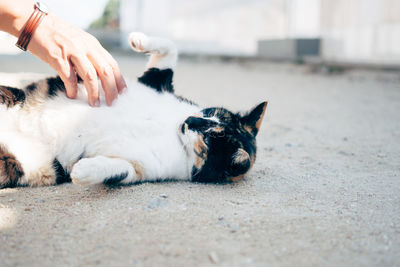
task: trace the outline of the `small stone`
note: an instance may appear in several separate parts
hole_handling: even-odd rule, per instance
[[[211,252],[210,254],[209,252],[209,257],[210,261],[214,264],[218,264],[219,263],[219,259],[217,254],[215,253],[217,252]]]
[[[237,232],[238,231],[240,227],[238,223],[235,223],[231,225],[231,229],[230,232],[233,233]]]
[[[161,194],[160,197],[163,198],[168,198],[168,195],[164,194]]]
[[[147,210],[151,210],[160,208],[168,205],[168,200],[167,200],[164,198],[155,198],[147,202],[146,207]]]
[[[27,208],[24,209],[24,211],[31,211],[31,209],[27,207]]]

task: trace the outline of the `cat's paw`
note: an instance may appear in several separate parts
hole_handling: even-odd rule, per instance
[[[84,158],[78,161],[73,167],[70,175],[73,183],[81,185],[88,185],[104,183],[106,184],[127,183],[137,180],[139,176],[140,172],[143,173],[142,169],[138,168],[141,166],[136,166],[134,161],[131,163],[125,160],[118,158],[113,158],[101,156],[97,156],[93,158]],[[135,172],[135,166],[139,170]]]
[[[96,160],[88,158],[84,158],[77,162],[73,167],[70,176],[72,180],[73,183],[81,185],[89,185],[102,183],[104,179],[104,175],[101,175],[101,171],[99,169],[99,162]]]
[[[132,32],[129,37],[129,42],[132,48],[137,52],[144,53],[148,53],[153,50],[151,46],[151,42],[149,37],[143,33],[139,32]]]

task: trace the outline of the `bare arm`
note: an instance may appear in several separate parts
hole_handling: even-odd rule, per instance
[[[41,23],[36,30],[31,41],[27,47],[30,52],[46,62],[58,72],[66,87],[67,96],[75,99],[77,92],[77,73],[83,79],[89,98],[90,105],[95,106],[99,106],[99,98],[98,77],[104,89],[107,104],[111,105],[113,101],[117,96],[126,86],[117,63],[113,58],[100,44],[93,36],[82,30],[67,23],[50,12]],[[0,0],[0,30],[7,32],[17,37],[19,36],[25,23],[33,11],[34,2],[31,0]]]

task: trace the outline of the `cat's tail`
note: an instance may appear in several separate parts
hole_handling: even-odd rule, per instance
[[[151,37],[144,34],[140,32],[132,32],[129,37],[129,42],[133,50],[137,52],[143,53],[150,54],[150,58],[147,64],[147,69],[156,68],[162,70],[167,69],[171,69],[173,70],[176,65],[178,54],[175,44],[171,40],[155,37]]]

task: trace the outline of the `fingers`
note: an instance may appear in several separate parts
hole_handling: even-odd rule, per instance
[[[97,77],[99,77],[105,93],[106,102],[108,106],[111,106],[113,101],[118,97],[118,93],[122,93],[123,89],[126,88],[126,83],[116,62],[108,52],[104,50],[103,57],[99,56],[98,54],[94,55],[92,53],[87,56],[71,56],[72,70],[69,71],[74,74],[75,82],[75,87],[70,86],[75,89],[70,89],[71,95],[76,95],[76,76],[73,67],[83,80],[88,93],[89,103],[92,106],[100,106],[99,97],[99,90]]]
[[[100,79],[103,88],[105,93],[106,102],[108,106],[111,106],[114,99],[115,100],[116,99],[118,94],[118,90],[116,82],[116,78],[114,76],[114,71],[110,64],[100,57],[97,56],[97,57],[89,55],[89,58],[93,64],[94,67]]]
[[[99,97],[98,80],[96,71],[92,64],[86,56],[80,56],[72,55],[70,59],[74,66],[76,71],[83,80],[86,89],[88,93],[88,97],[89,103],[92,107],[96,106],[96,107],[100,106]]]
[[[64,83],[66,89],[66,93],[69,98],[76,98],[78,89],[77,86],[77,77],[74,69],[72,64],[69,62],[65,60],[61,60],[56,63],[54,67],[58,73],[61,79]]]
[[[118,64],[110,54],[105,50],[104,50],[107,60],[107,61],[110,65],[113,71],[114,76],[115,78],[115,82],[117,86],[118,93],[122,93],[123,91],[127,86],[125,81],[122,75],[119,67]]]

